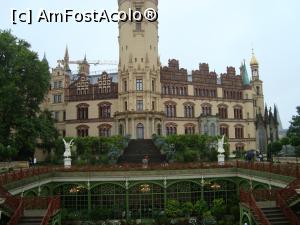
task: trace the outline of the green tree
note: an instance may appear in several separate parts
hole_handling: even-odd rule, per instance
[[[0,142],[5,146],[12,145],[13,142],[19,151],[19,156],[26,158],[34,152],[41,130],[41,124],[39,118],[40,106],[49,87],[50,76],[48,63],[44,59],[43,61],[39,60],[37,53],[30,50],[30,44],[23,40],[17,38],[8,31],[0,31]]]
[[[171,199],[167,201],[166,209],[166,213],[167,217],[172,218],[176,218],[181,216],[182,212],[179,201]]]
[[[287,155],[287,145],[291,144],[290,143],[290,139],[287,137],[283,137],[280,141],[283,147],[284,145],[285,149],[285,155]]]
[[[190,217],[190,216],[193,212],[194,211],[194,207],[192,203],[193,202],[186,202],[182,204],[182,210],[184,214],[186,217]]]
[[[202,217],[204,213],[204,212],[208,211],[208,206],[206,201],[201,199],[202,200],[199,200],[195,203],[194,208],[196,214],[199,218],[203,218]]]
[[[226,210],[226,205],[223,199],[224,198],[220,198],[218,199],[214,199],[213,202],[211,209],[211,211],[212,215],[218,219],[222,217],[225,214]]]
[[[282,145],[280,141],[276,141],[272,143],[269,143],[268,146],[268,152],[269,150],[272,154],[273,155],[277,155],[282,149]]]
[[[57,139],[59,135],[59,134],[57,130],[54,126],[54,120],[51,115],[51,114],[48,110],[44,110],[46,111],[41,112],[37,120],[38,120],[37,124],[38,136],[41,142],[40,141],[39,147],[48,151],[49,154],[51,151],[55,146],[55,142]]]
[[[300,106],[298,106],[297,109],[297,115],[296,115],[292,117],[292,121],[290,122],[290,126],[287,133],[287,136],[291,138],[292,137],[300,137]]]
[[[292,117],[292,121],[290,122],[290,126],[287,133],[287,138],[288,136],[290,140],[290,144],[295,147],[295,153],[298,158],[300,155],[300,106],[298,106],[297,109],[297,115],[296,115]]]

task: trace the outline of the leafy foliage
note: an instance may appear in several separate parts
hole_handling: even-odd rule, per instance
[[[207,201],[201,200],[199,200],[195,203],[194,208],[195,212],[198,217],[201,218],[202,218],[203,214],[207,211],[208,211],[208,206],[206,202]]]
[[[211,209],[211,214],[215,217],[219,219],[225,214],[226,210],[226,206],[225,201],[221,198],[219,199],[214,199],[213,202]]]
[[[0,30],[0,142],[5,146],[13,146],[17,149],[19,158],[27,158],[32,155],[37,145],[38,141],[48,148],[53,140],[49,135],[53,135],[55,139],[53,123],[46,114],[40,113],[40,106],[49,87],[50,75],[47,61],[40,61],[36,52],[30,51],[30,44],[23,40],[18,39],[9,32]]]
[[[216,150],[217,137],[212,137],[205,135],[196,134],[194,135],[173,135],[165,137],[162,137],[154,135],[152,137],[155,144],[166,157],[166,161],[187,162],[193,162],[201,160],[202,161],[217,161],[217,148]],[[229,152],[228,145],[226,144],[228,140],[225,140],[225,156],[227,157]]]
[[[186,202],[182,204],[182,211],[184,214],[185,215],[188,217],[193,213],[194,209],[194,204],[193,206],[192,202]]]
[[[123,150],[127,147],[129,140],[127,137],[117,136],[113,136],[111,137],[79,137],[73,138],[69,137],[64,140],[69,141],[74,138],[74,146],[72,149],[72,157],[76,159],[75,163],[79,165],[83,165],[88,163],[91,164],[100,164],[116,163],[116,161],[123,152]],[[55,153],[52,159],[52,163],[59,163],[63,161],[64,145],[62,139],[57,139],[55,145]]]
[[[167,201],[167,203],[165,211],[167,217],[172,218],[176,218],[181,216],[182,212],[181,207],[179,201],[171,199]]]
[[[268,146],[268,152],[269,150],[272,154],[277,155],[282,149],[282,145],[280,141],[275,141],[277,142],[269,143]]]

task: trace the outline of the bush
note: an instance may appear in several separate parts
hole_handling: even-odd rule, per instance
[[[194,207],[192,203],[190,202],[185,202],[184,204],[183,202],[181,209],[182,207],[182,211],[186,217],[190,217],[190,216],[193,212],[194,211]]]
[[[176,218],[181,216],[182,212],[181,207],[179,201],[175,200],[171,200],[173,199],[167,201],[166,212],[166,216],[170,218]]]
[[[221,198],[217,199],[214,199],[213,202],[211,209],[211,214],[215,217],[219,219],[225,214],[226,210],[226,206],[224,200]]]
[[[202,218],[203,214],[207,211],[208,211],[208,206],[206,201],[201,199],[202,200],[199,200],[195,203],[194,208],[194,210],[196,214],[199,218]]]
[[[198,159],[198,154],[197,152],[193,150],[187,149],[188,150],[184,151],[183,155],[184,159],[184,162],[196,162]]]

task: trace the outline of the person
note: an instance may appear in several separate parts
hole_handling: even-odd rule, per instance
[[[33,165],[35,166],[37,162],[37,160],[35,156],[33,160]]]

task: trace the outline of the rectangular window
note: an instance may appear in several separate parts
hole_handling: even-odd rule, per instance
[[[125,93],[126,92],[128,91],[127,83],[127,80],[124,80],[124,85],[123,83],[124,86],[123,88]]]
[[[156,102],[152,101],[152,109],[154,112],[155,108],[155,103]]]
[[[143,80],[141,79],[137,79],[136,82],[136,90],[139,91],[143,91]]]
[[[58,83],[56,82],[54,82],[53,87],[55,89],[59,88],[58,87]]]
[[[126,100],[124,103],[124,110],[127,111],[128,109],[128,104]]]
[[[143,111],[143,100],[137,100],[136,104],[137,110],[138,111]]]
[[[152,90],[154,93],[156,89],[155,86],[156,81],[154,80],[152,80]]]
[[[63,121],[67,120],[66,119],[66,111],[63,111]]]
[[[53,102],[56,103],[61,103],[62,101],[62,96],[60,95],[53,95]]]
[[[55,112],[55,118],[53,118],[57,121],[59,121],[59,112],[57,112],[59,111]]]

